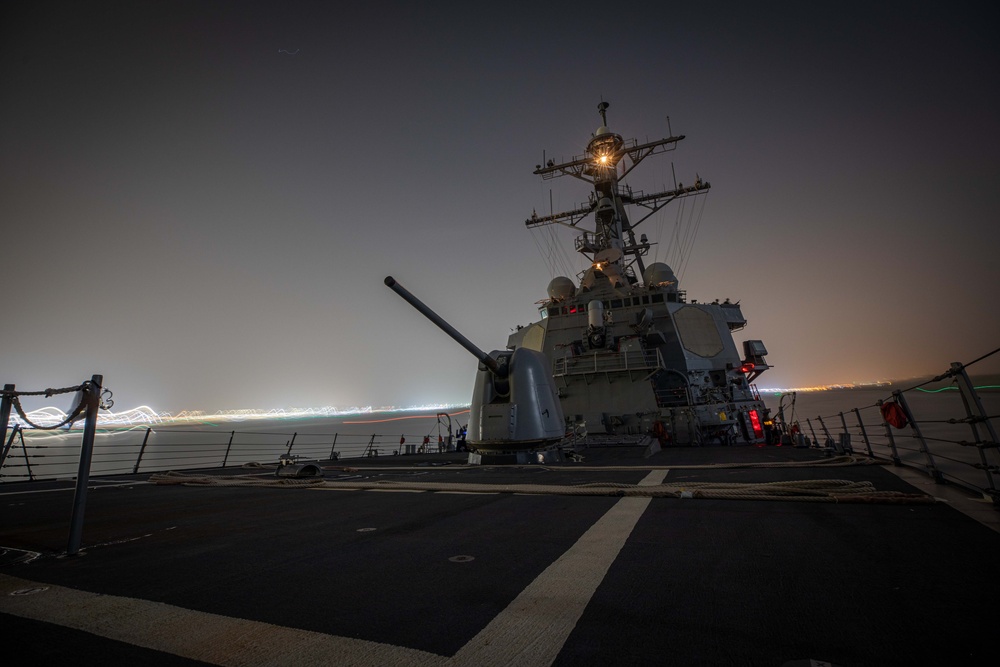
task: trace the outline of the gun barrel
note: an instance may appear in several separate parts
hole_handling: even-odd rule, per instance
[[[475,345],[448,323],[391,277],[387,276],[384,281],[386,285],[472,354],[494,374],[499,374],[499,366],[495,360]]]

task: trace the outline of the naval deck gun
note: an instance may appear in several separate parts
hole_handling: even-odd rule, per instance
[[[387,286],[478,359],[479,365],[470,410],[467,443],[471,449],[488,454],[507,454],[546,447],[562,439],[565,434],[565,421],[548,360],[541,352],[522,347],[515,350],[496,350],[487,354],[392,278],[388,276],[384,281]]]

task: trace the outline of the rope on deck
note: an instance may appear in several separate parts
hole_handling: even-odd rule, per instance
[[[220,476],[178,473],[174,471],[150,475],[149,482],[160,485],[207,486],[240,487],[305,487],[321,485],[325,483],[321,477],[303,478],[278,478],[271,475],[264,476],[254,475],[234,475]]]
[[[156,484],[197,486],[246,487],[295,487],[340,490],[374,490],[544,495],[713,499],[885,504],[931,504],[937,501],[927,494],[876,490],[871,482],[830,479],[826,480],[802,480],[756,483],[699,482],[642,486],[631,484],[598,482],[575,485],[461,483],[402,481],[330,481],[319,478],[277,478],[254,476],[226,476],[192,475],[171,472],[151,476],[149,481]]]
[[[842,467],[860,465],[886,465],[887,462],[866,457],[851,455],[840,455],[827,458],[802,461],[744,462],[686,465],[617,466],[583,466],[579,465],[565,466],[530,466],[554,472],[565,471],[607,471],[692,470],[727,469],[790,468],[811,467]]]

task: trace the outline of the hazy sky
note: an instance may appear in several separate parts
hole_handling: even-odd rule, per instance
[[[382,284],[389,273],[484,349],[503,348],[511,328],[531,321],[555,271],[537,249],[544,236],[523,227],[532,210],[567,209],[587,199],[586,185],[566,178],[543,182],[531,173],[542,158],[578,155],[600,122],[596,103],[609,100],[608,125],[627,138],[653,139],[685,133],[677,152],[646,160],[632,184],[650,192],[670,182],[671,160],[681,182],[700,176],[713,184],[681,286],[693,299],[739,299],[750,324],[736,339],[761,338],[774,367],[759,380],[763,386],[794,386],[907,377],[938,372],[1000,346],[1000,54],[994,3],[684,3],[132,2],[7,2],[0,11],[0,214],[4,292],[0,380],[27,390],[72,384],[102,372],[121,409],[146,404],[160,410],[462,402],[469,401],[476,362]],[[665,245],[677,211],[673,205],[639,229]],[[572,233],[554,229],[571,250]]]

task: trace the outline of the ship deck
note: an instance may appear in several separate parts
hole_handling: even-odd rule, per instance
[[[0,614],[11,653],[23,655],[18,664],[275,665],[551,665],[666,664],[691,665],[809,665],[811,659],[841,666],[992,663],[996,597],[997,513],[989,503],[948,487],[907,480],[883,465],[830,466],[826,454],[816,450],[740,447],[667,449],[645,459],[631,448],[587,449],[582,462],[543,466],[469,467],[459,453],[326,462],[322,479],[276,485],[156,484],[147,475],[91,478],[81,554],[65,556],[73,494],[71,481],[3,484],[0,543],[6,550],[0,573]],[[833,479],[872,483],[876,490],[910,495],[832,503],[805,497],[648,497],[641,491],[678,483],[691,495],[700,483],[763,483]],[[254,474],[263,482],[277,479],[267,470],[223,469],[204,473],[218,480]],[[719,463],[771,463],[776,467],[719,467]],[[921,491],[940,498],[939,502],[918,502]]]

